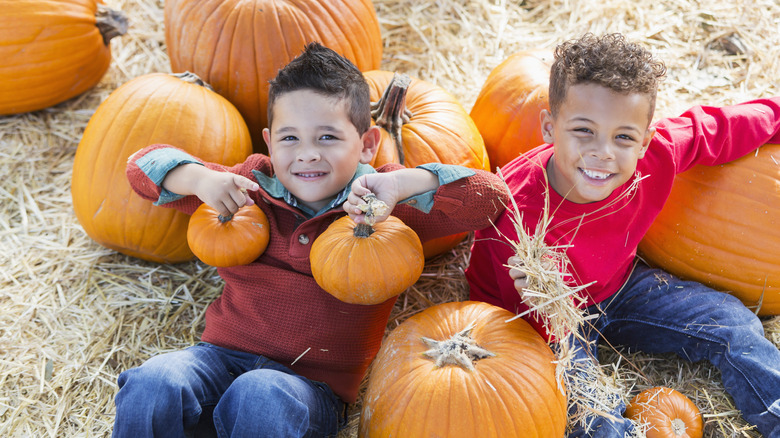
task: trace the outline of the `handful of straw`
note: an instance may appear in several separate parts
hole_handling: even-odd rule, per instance
[[[624,399],[626,392],[616,379],[609,377],[602,367],[590,357],[585,361],[575,359],[576,341],[586,342],[580,329],[591,317],[586,317],[583,309],[587,297],[579,293],[593,283],[573,286],[567,282],[569,262],[566,252],[567,246],[549,246],[543,241],[551,221],[548,189],[546,189],[544,210],[532,237],[523,228],[523,216],[514,199],[510,196],[512,217],[517,239],[501,236],[513,246],[516,256],[522,260],[522,266],[505,266],[509,268],[517,267],[526,273],[527,286],[522,290],[521,297],[528,310],[517,315],[511,319],[529,316],[541,321],[551,340],[556,357],[556,376],[560,390],[568,395],[568,427],[578,424],[588,426],[598,416],[611,416],[610,412]],[[497,174],[504,179],[499,169]]]

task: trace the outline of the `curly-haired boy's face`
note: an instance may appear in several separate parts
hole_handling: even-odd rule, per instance
[[[263,132],[276,177],[299,201],[315,211],[319,211],[335,198],[345,187],[354,175],[359,163],[370,163],[377,148],[379,137],[378,128],[373,127],[361,136],[348,117],[346,101],[305,89],[285,93],[277,98],[274,104],[274,116],[271,128]]]
[[[547,166],[547,173],[550,185],[559,194],[574,203],[588,203],[604,200],[615,190],[630,180],[634,174],[639,159],[643,158],[655,129],[649,129],[650,96],[636,93],[622,94],[600,85],[584,83],[570,86],[556,116],[544,111],[541,116],[543,136],[546,143],[554,143],[554,154]]]

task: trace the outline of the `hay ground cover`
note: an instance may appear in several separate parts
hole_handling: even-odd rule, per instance
[[[197,261],[173,265],[156,264],[129,257],[101,247],[85,235],[73,212],[70,192],[73,158],[85,126],[100,103],[117,87],[142,74],[170,71],[164,39],[163,0],[105,0],[110,7],[124,11],[131,21],[128,33],[111,41],[113,60],[108,72],[95,89],[54,107],[31,113],[0,117],[0,381],[0,437],[110,437],[118,373],[139,364],[153,355],[183,348],[199,339],[205,307],[219,294],[222,283],[215,270]],[[384,39],[383,70],[399,71],[432,82],[453,93],[469,111],[489,71],[515,51],[538,48],[552,49],[558,42],[587,33],[621,32],[646,45],[665,62],[669,71],[659,93],[656,117],[675,116],[693,104],[721,105],[780,94],[780,3],[776,0],[541,1],[471,0],[374,0]],[[600,351],[614,378],[634,394],[649,386],[664,385],[677,389],[693,400],[705,416],[705,437],[760,437],[740,416],[721,386],[718,371],[705,363],[686,363],[673,356],[618,352],[605,347]],[[410,316],[431,305],[469,297],[463,273],[469,259],[468,240],[450,252],[429,261],[421,279],[400,297],[388,324],[388,331]],[[763,320],[768,338],[780,346],[780,316]],[[356,437],[359,407],[352,406],[349,426],[340,437]]]

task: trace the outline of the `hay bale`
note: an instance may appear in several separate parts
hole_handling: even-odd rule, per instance
[[[111,41],[113,65],[95,89],[54,107],[32,113],[0,118],[0,317],[0,437],[109,437],[113,422],[116,378],[122,370],[138,365],[153,355],[182,348],[196,341],[202,329],[204,308],[219,294],[222,284],[214,269],[195,261],[176,265],[159,265],[133,259],[98,246],[85,235],[73,213],[69,187],[75,150],[90,116],[111,91],[129,80],[146,73],[170,71],[164,40],[163,0],[105,0],[109,7],[125,11],[131,23],[127,34]],[[675,115],[695,103],[721,105],[780,93],[775,75],[780,69],[780,5],[774,0],[737,1],[711,0],[704,10],[700,1],[686,0],[573,2],[561,0],[442,0],[428,3],[414,0],[374,0],[385,42],[382,69],[402,72],[434,83],[452,92],[469,110],[490,70],[515,51],[538,48],[552,49],[557,43],[584,33],[620,32],[645,44],[666,61],[670,73],[660,89],[656,117]],[[720,384],[718,372],[707,364],[689,364],[670,356],[617,353],[603,346],[602,359],[616,380],[632,392],[658,385],[673,387],[690,397],[704,413],[706,437],[759,437],[741,418]],[[463,274],[469,258],[467,241],[429,263],[421,279],[400,298],[388,324],[388,331],[410,316],[435,303],[466,299],[469,293]],[[765,320],[768,339],[780,346],[780,317]],[[356,437],[358,406],[352,406],[349,426],[340,437]]]

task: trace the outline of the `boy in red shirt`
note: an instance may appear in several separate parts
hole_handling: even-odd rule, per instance
[[[395,298],[374,306],[343,303],[322,290],[311,275],[309,253],[314,240],[335,220],[347,214],[362,223],[361,196],[372,191],[395,215],[416,231],[422,241],[489,226],[509,199],[499,178],[489,172],[450,165],[428,164],[412,169],[392,163],[374,170],[369,164],[379,144],[379,128],[371,125],[369,87],[361,72],[345,58],[313,42],[270,83],[268,128],[263,132],[270,156],[256,154],[232,168],[205,162],[169,145],[150,145],[132,156],[126,170],[133,189],[143,197],[190,214],[204,201],[226,216],[246,204],[258,204],[270,221],[270,242],[263,255],[248,265],[217,269],[225,283],[222,294],[208,308],[202,342],[185,350],[158,355],[120,375],[114,437],[190,437],[198,424],[212,419],[218,436],[245,437],[334,436],[345,423],[345,404],[355,402],[362,377],[378,350]]]
[[[621,35],[588,36],[561,44],[556,50],[551,73],[549,98],[550,110],[540,114],[545,143],[507,164],[501,171],[521,212],[523,228],[532,236],[545,208],[545,193],[548,188],[550,221],[543,241],[549,246],[565,248],[572,286],[593,283],[583,291],[588,315],[598,316],[581,329],[588,340],[579,353],[578,360],[597,358],[596,342],[601,335],[612,344],[656,353],[673,352],[690,361],[708,360],[721,370],[724,386],[745,418],[767,437],[780,437],[780,351],[764,337],[761,321],[736,298],[696,283],[682,281],[660,270],[650,268],[636,258],[637,246],[669,196],[675,175],[697,164],[716,165],[739,158],[766,143],[780,143],[780,98],[762,99],[722,108],[697,106],[676,118],[668,118],[651,125],[658,82],[665,73],[665,67],[640,46],[626,42]],[[496,226],[477,232],[467,273],[472,299],[489,302],[520,314],[528,309],[521,298],[527,283],[522,264],[502,237],[516,235],[510,211],[499,216]],[[622,437],[633,429],[629,421],[596,418],[589,428],[574,424],[570,436]],[[529,315],[526,319],[544,334],[538,318]],[[612,414],[619,418],[624,408],[621,403]]]

